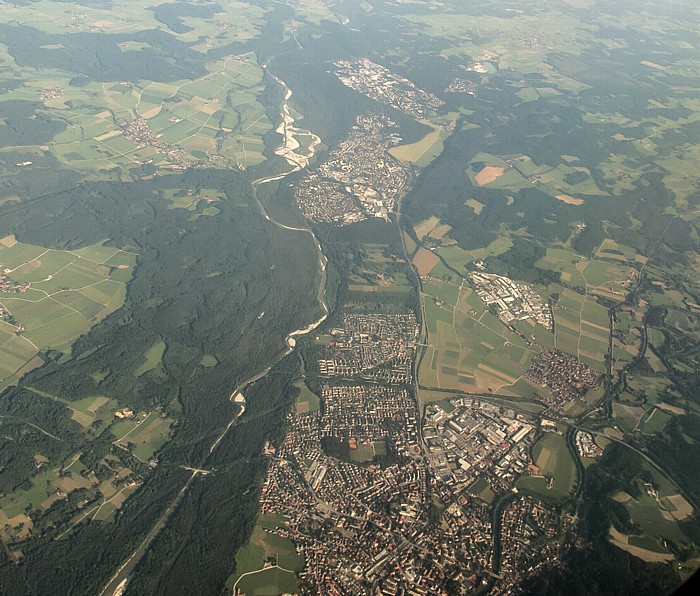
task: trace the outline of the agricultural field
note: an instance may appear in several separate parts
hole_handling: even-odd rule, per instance
[[[193,49],[199,52],[205,52],[237,41],[254,38],[258,33],[259,20],[266,10],[256,5],[235,1],[212,7],[204,7],[187,16],[157,8],[164,3],[160,0],[144,0],[136,5],[128,0],[113,0],[106,7],[100,3],[64,2],[62,9],[57,9],[56,4],[45,0],[40,0],[20,8],[8,4],[0,17],[0,23],[18,23],[51,34],[98,32],[112,34],[133,34],[146,29],[163,29],[185,43],[193,44]],[[133,52],[143,48],[144,42],[128,41],[120,44],[120,49]],[[59,43],[43,47],[58,49]]]
[[[643,434],[650,435],[662,432],[673,417],[673,415],[660,408],[652,408],[642,419],[640,422],[640,429]]]
[[[562,80],[554,73],[549,73],[545,68],[545,59],[551,51],[565,51],[576,57],[592,38],[590,30],[577,19],[563,11],[560,5],[547,5],[528,15],[519,15],[519,19],[512,19],[506,8],[501,8],[487,14],[478,15],[470,14],[466,8],[456,9],[453,19],[434,14],[412,14],[407,18],[427,34],[450,42],[441,53],[447,57],[458,56],[474,60],[470,67],[474,72],[489,73],[492,61],[498,63],[501,69],[510,68],[524,73],[539,72],[545,75],[548,85],[565,88],[582,87],[581,83]],[[519,40],[529,36],[541,36],[543,40],[540,44],[525,46]],[[478,30],[478,36],[473,34]]]
[[[104,396],[95,396],[73,401],[28,386],[23,395],[24,408],[47,408],[65,408],[71,415],[55,429],[49,426],[58,436],[36,424],[25,422],[28,426],[57,442],[68,439],[71,433],[85,436],[85,446],[76,452],[49,449],[33,455],[36,473],[15,489],[4,493],[0,498],[0,518],[6,519],[8,524],[0,537],[5,542],[16,540],[24,532],[32,532],[32,526],[23,516],[26,511],[46,511],[59,501],[71,501],[66,506],[66,515],[59,521],[61,538],[78,524],[89,519],[96,521],[112,521],[119,509],[140,484],[140,479],[131,468],[135,458],[145,464],[154,458],[155,453],[169,440],[174,420],[168,417],[159,410],[136,415],[123,409],[119,410],[116,399]],[[117,448],[96,460],[90,447],[91,441],[98,440],[106,431],[117,437],[113,444]]]
[[[412,262],[420,277],[427,277],[434,268],[440,261],[439,257],[433,252],[421,247],[414,256]]]
[[[47,116],[65,122],[66,128],[39,148],[50,153],[66,166],[77,169],[108,172],[117,168],[129,168],[151,163],[164,168],[175,169],[194,164],[213,164],[243,168],[262,162],[264,146],[262,138],[272,127],[263,107],[257,101],[257,95],[263,91],[263,72],[252,55],[230,56],[207,65],[208,74],[194,80],[183,80],[165,83],[151,81],[103,83],[93,82],[78,88],[69,86],[67,78],[44,78],[28,81],[21,87],[3,96],[3,100],[37,100],[45,88],[62,88],[59,98],[45,102],[42,110]]]
[[[173,420],[164,414],[157,411],[142,413],[133,419],[126,419],[116,423],[110,430],[117,439],[112,443],[122,449],[130,451],[132,455],[144,463],[154,458],[155,454],[170,438]]]
[[[57,11],[57,3],[42,0],[25,7],[6,7],[0,16],[0,65],[11,71],[17,82],[0,95],[0,116],[14,128],[4,136],[0,156],[7,155],[9,160],[0,170],[0,175],[16,175],[47,168],[51,159],[95,179],[119,178],[129,180],[129,171],[147,165],[169,170],[199,165],[244,169],[265,161],[263,136],[273,128],[258,98],[265,86],[264,72],[253,52],[233,54],[217,51],[233,43],[256,38],[265,9],[248,3],[233,2],[222,5],[178,8],[152,0],[134,6],[122,0],[104,7],[65,2]],[[99,43],[103,60],[98,64],[84,62],[82,40],[86,34],[107,34]],[[18,31],[36,40],[36,50],[28,53],[19,41]],[[19,68],[15,56],[22,64],[31,64],[34,68]],[[44,126],[38,126],[29,120],[43,121]],[[75,72],[81,72],[79,84]],[[8,193],[5,198],[19,198]]]
[[[114,422],[114,413],[117,408],[117,403],[114,399],[104,396],[93,396],[74,401],[70,401],[49,393],[45,392],[33,387],[27,387],[31,392],[37,395],[61,404],[71,411],[71,418],[81,426],[84,433],[89,436],[97,436]]]
[[[571,156],[576,161],[569,161],[563,156],[560,164],[555,167],[547,165],[536,165],[530,156],[522,155],[499,156],[486,153],[478,153],[472,159],[466,171],[472,185],[476,187],[486,186],[512,192],[516,192],[529,188],[535,188],[557,200],[570,205],[580,206],[586,201],[579,196],[600,196],[609,194],[600,189],[591,176],[591,172],[586,167],[576,165],[578,158]]]
[[[106,455],[100,463],[99,476],[85,466],[81,458],[84,455],[80,452],[69,456],[60,468],[39,453],[34,456],[37,468],[43,470],[33,477],[28,488],[21,488],[5,495],[0,500],[0,521],[5,520],[0,538],[5,543],[28,537],[34,533],[31,519],[24,514],[29,511],[46,511],[58,502],[67,500],[76,492],[83,497],[76,510],[75,505],[76,501],[72,498],[74,513],[71,519],[62,520],[64,531],[57,537],[62,538],[78,524],[89,519],[93,521],[112,521],[117,511],[132,493],[138,488],[139,482],[133,478],[133,471],[124,465],[119,458],[113,455]]]
[[[485,306],[472,289],[463,283],[459,286],[448,282],[433,281],[425,284],[423,297],[428,335],[428,346],[421,362],[419,377],[421,386],[448,389],[458,389],[469,392],[484,392],[531,396],[537,387],[522,377],[536,352],[527,346],[521,338],[502,324]]]
[[[404,164],[414,164],[419,167],[426,167],[442,150],[442,141],[447,136],[443,131],[436,129],[417,142],[392,148],[388,152]]]
[[[560,273],[561,283],[572,288],[579,288],[594,296],[618,302],[624,300],[630,288],[636,280],[637,269],[647,261],[644,257],[637,256],[635,252],[610,240],[605,240],[592,258],[588,259],[567,248],[552,246],[547,247],[545,256],[534,264],[539,268]]]
[[[596,301],[600,294],[612,292],[618,275],[624,273],[625,279],[632,267],[617,267],[616,261],[599,259],[588,260],[565,248],[547,247],[545,256],[536,262],[535,267],[559,272],[564,286],[557,284],[534,288],[543,297],[553,296],[554,334],[531,321],[518,321],[513,325],[523,335],[518,337],[484,308],[483,304],[466,284],[458,285],[459,276],[434,259],[437,254],[453,269],[466,273],[475,261],[504,253],[512,247],[512,241],[507,237],[501,236],[486,248],[467,251],[458,246],[439,246],[435,252],[420,249],[414,256],[414,263],[422,276],[431,275],[424,285],[426,317],[428,323],[429,343],[421,368],[422,384],[431,387],[499,392],[529,397],[540,388],[522,377],[538,347],[555,348],[573,355],[598,372],[605,372],[605,357],[609,350],[609,315],[607,309]],[[637,322],[631,321],[625,326],[625,314],[620,313],[619,335],[615,340],[617,367],[630,361],[638,347],[639,335]],[[440,222],[436,219],[423,221],[415,230],[428,237]],[[571,403],[566,412],[576,416],[581,407]],[[624,253],[604,243],[599,252],[614,250],[625,258]],[[458,299],[456,292],[464,302],[459,308],[453,309]],[[533,340],[529,347],[521,337]],[[476,339],[473,335],[477,329],[481,330]],[[587,276],[591,276],[592,283],[587,283]]]
[[[628,404],[618,403],[613,403],[613,415],[619,427],[627,433],[630,433],[638,429],[640,423],[646,412],[644,408]]]
[[[0,324],[0,389],[10,385],[31,368],[41,364],[41,360],[36,358],[40,351],[48,348],[69,353],[72,341],[122,305],[126,295],[126,285],[131,278],[137,255],[114,247],[106,246],[106,242],[72,251],[56,250],[18,242],[11,236],[0,240],[0,272],[10,281],[11,287],[0,293],[0,308],[3,314]]]
[[[532,447],[532,458],[535,464],[540,470],[540,474],[533,476],[525,476],[518,481],[517,488],[543,498],[558,500],[565,499],[573,490],[577,481],[577,474],[575,462],[567,446],[565,436],[549,432],[544,434],[538,442]]]
[[[554,309],[555,329],[555,347],[560,350],[572,354],[595,370],[601,372],[605,371],[605,356],[608,351],[609,339],[608,314],[607,310],[592,299],[571,290],[565,289],[561,293]]]
[[[217,189],[202,188],[197,190],[185,190],[167,189],[162,192],[162,198],[166,200],[170,203],[169,209],[184,209],[193,213],[192,219],[195,220],[204,215],[217,215],[220,211],[216,204],[225,199],[224,193]]]

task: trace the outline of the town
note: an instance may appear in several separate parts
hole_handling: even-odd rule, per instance
[[[412,366],[415,343],[418,339],[419,329],[414,313],[408,312],[401,314],[345,314],[342,320],[342,326],[331,329],[330,334],[331,339],[318,351],[319,357],[317,362],[319,376],[324,378],[339,377],[349,379],[357,377],[367,380],[382,381],[395,384],[409,384],[412,378]]]
[[[334,64],[338,69],[336,74],[344,85],[375,100],[404,112],[418,119],[424,119],[432,112],[441,107],[444,103],[440,98],[419,88],[411,81],[393,73],[388,69],[365,58],[353,61],[339,61]]]
[[[516,282],[506,277],[482,272],[471,272],[470,278],[480,299],[487,305],[495,305],[498,311],[499,318],[507,325],[515,321],[531,319],[543,326],[551,332],[554,327],[554,322],[551,307],[528,285]]]
[[[344,225],[360,221],[369,216],[389,219],[389,214],[394,211],[397,197],[403,192],[409,178],[403,168],[388,152],[389,148],[399,142],[399,138],[389,131],[396,125],[389,119],[381,116],[360,116],[348,137],[331,152],[327,160],[300,182],[295,192],[297,204],[306,218],[317,223],[333,223]]]
[[[412,455],[411,450],[417,443],[417,412],[410,397],[405,389],[364,385],[342,386],[331,386],[325,385],[321,396],[324,406],[323,413],[319,421],[321,443],[329,453],[333,451],[347,456],[354,461],[372,461],[378,457],[387,455],[392,458]]]
[[[540,473],[531,458],[531,448],[545,429],[536,420],[514,410],[476,398],[458,397],[424,406],[423,423],[412,388],[411,363],[420,332],[414,312],[387,313],[344,313],[329,331],[306,348],[306,378],[317,376],[321,406],[316,412],[300,407],[288,415],[288,432],[280,445],[267,445],[269,464],[260,499],[261,513],[274,522],[265,524],[264,531],[291,541],[306,563],[298,574],[299,594],[384,595],[468,594],[489,584],[493,593],[507,593],[529,568],[556,564],[573,526],[566,514],[532,497],[518,495],[514,486],[520,477]],[[395,374],[369,383],[362,380],[371,372],[388,368]],[[493,504],[496,497],[503,500],[495,528]],[[397,375],[396,361],[406,367],[402,375]],[[316,371],[310,366],[319,354]]]
[[[557,564],[566,545],[566,538],[572,536],[574,525],[572,518],[558,515],[541,501],[531,497],[521,497],[508,504],[502,512],[500,541],[501,549],[500,572],[505,589],[515,585],[528,574],[532,574],[544,566]],[[564,540],[558,541],[553,539],[563,534]]]
[[[563,528],[573,525],[553,508],[529,496],[507,501],[499,521],[498,539],[502,547],[499,562],[494,559],[494,533],[490,503],[462,488],[470,482],[456,483],[452,476],[446,479],[423,458],[415,424],[417,409],[405,390],[355,386],[339,390],[325,387],[322,397],[329,411],[288,414],[289,430],[281,447],[268,449],[270,461],[261,496],[261,514],[276,514],[281,523],[264,531],[290,539],[305,558],[305,567],[298,575],[300,582],[299,594],[342,594],[423,595],[448,593],[466,594],[492,580],[497,593],[506,593],[532,565],[555,564],[563,547]],[[520,415],[491,405],[481,412],[482,403],[454,400],[458,407],[450,416],[438,408],[432,408],[432,419],[443,417],[439,427],[464,428],[461,442],[479,454],[481,444],[492,445],[486,436],[491,433],[503,442],[483,449],[480,467],[499,481],[499,494],[512,489],[515,470],[523,470],[535,428]],[[488,453],[501,449],[491,471]],[[378,413],[387,405],[395,411],[386,418]],[[359,457],[353,456],[370,442],[376,444]],[[387,450],[376,451],[377,437]],[[478,424],[484,421],[487,425],[482,434]],[[345,449],[339,448],[338,439],[344,440]]]

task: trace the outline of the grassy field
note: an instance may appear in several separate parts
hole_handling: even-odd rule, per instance
[[[412,287],[406,271],[401,268],[400,261],[395,258],[385,254],[390,247],[386,244],[376,243],[363,243],[360,250],[361,260],[348,275],[348,287],[351,292],[403,293],[412,291]]]
[[[448,130],[436,127],[433,131],[429,133],[422,139],[412,144],[400,145],[389,150],[389,153],[394,157],[405,164],[413,164],[420,168],[428,166],[443,150],[443,141],[449,135]]]
[[[642,535],[629,537],[628,544],[632,546],[656,553],[672,555],[662,544],[659,537],[681,544],[688,542],[688,538],[679,522],[686,520],[693,514],[693,508],[678,492],[677,487],[667,480],[649,465],[644,463],[645,472],[651,476],[653,482],[646,484],[640,478],[636,482],[638,491],[636,497],[622,491],[612,496],[618,502],[624,504],[628,511],[632,522],[641,528]]]
[[[265,530],[286,525],[286,520],[280,516],[268,514],[261,514],[247,545],[236,553],[236,575],[226,584],[232,586],[238,582],[237,587],[247,594],[276,595],[286,592],[293,593],[297,588],[296,578],[293,572],[302,571],[304,564],[304,556],[298,554],[292,541]],[[270,569],[246,576],[241,579],[242,575],[262,570],[264,563],[271,557],[275,558],[277,565],[287,571],[280,569]]]
[[[491,64],[486,60],[496,55],[501,69],[512,68],[521,72],[537,72],[543,74],[547,85],[579,91],[581,83],[569,80],[555,72],[550,72],[543,67],[547,54],[557,47],[577,56],[591,38],[589,31],[572,15],[553,7],[529,15],[519,15],[518,20],[508,18],[509,14],[503,10],[477,16],[457,13],[450,19],[428,13],[417,15],[408,15],[407,20],[411,21],[425,33],[443,39],[447,42],[441,55],[450,56],[471,57],[485,71],[490,71],[483,66]],[[545,34],[549,42],[549,48],[524,47],[508,42],[511,37],[529,34]],[[473,34],[474,30],[479,32],[478,42]]]
[[[673,416],[670,414],[658,408],[653,408],[648,414],[642,422],[640,427],[642,433],[649,435],[663,431],[666,426]]]
[[[295,593],[298,589],[298,582],[294,573],[278,567],[273,567],[247,576],[241,579],[237,584],[236,588],[248,596],[278,596],[281,594],[290,594]]]
[[[479,477],[468,489],[469,493],[476,497],[481,499],[489,505],[493,502],[495,495],[488,482],[484,477]]]
[[[108,521],[113,519],[116,512],[139,485],[131,480],[132,471],[124,466],[116,456],[108,455],[100,463],[115,473],[111,479],[100,481],[81,461],[81,452],[70,456],[62,467],[54,468],[46,468],[48,461],[40,455],[34,457],[46,470],[32,478],[29,489],[19,489],[0,498],[0,518],[4,517],[16,534],[17,524],[23,521],[29,530],[32,526],[23,517],[23,512],[29,509],[36,510],[45,510],[77,490],[83,490],[92,503],[82,511],[77,511],[72,519],[68,523],[68,528],[88,518],[99,521]],[[6,532],[11,528],[6,527]]]
[[[645,410],[641,407],[618,403],[613,403],[613,414],[617,423],[625,432],[629,433],[637,429],[641,420],[645,415]]]
[[[317,412],[320,408],[320,398],[310,390],[303,379],[298,379],[294,384],[294,386],[300,389],[300,393],[296,401],[296,411],[300,413]]]
[[[484,247],[467,251],[458,246],[443,246],[437,249],[438,254],[452,267],[458,271],[466,273],[465,265],[475,260],[487,258],[491,256],[497,256],[506,252],[512,247],[512,241],[506,236],[501,236]],[[438,276],[433,272],[436,277]]]
[[[134,420],[124,420],[115,424],[111,430],[116,439],[113,444],[129,451],[141,461],[146,462],[154,457],[155,453],[169,440],[173,420],[158,414],[157,412],[149,412],[145,417]]]
[[[112,247],[108,247],[103,243],[73,251],[54,250],[17,242],[11,236],[0,242],[0,269],[16,282],[30,284],[24,293],[0,292],[0,307],[10,315],[13,323],[0,321],[0,389],[13,383],[27,368],[41,349],[50,348],[68,352],[72,341],[122,305],[126,295],[126,284],[131,278],[137,255]]]
[[[577,482],[577,475],[575,463],[568,448],[564,437],[554,433],[545,433],[542,437],[532,448],[532,457],[535,463],[540,469],[542,477],[532,476],[527,476],[520,479],[517,484],[518,489],[546,498],[559,500],[568,497]],[[549,487],[550,478],[554,480]]]
[[[7,518],[10,525],[5,529],[15,536],[18,530],[13,524],[22,522],[22,513],[29,509],[45,511],[58,501],[64,500],[75,490],[84,490],[86,500],[90,503],[87,507],[74,509],[70,517],[60,521],[65,526],[64,534],[76,525],[88,519],[96,521],[112,521],[120,508],[139,485],[138,480],[133,478],[133,472],[120,459],[121,452],[118,448],[114,453],[105,455],[98,463],[101,471],[99,480],[93,469],[95,463],[90,459],[83,461],[83,452],[71,453],[60,461],[50,461],[38,452],[34,457],[36,464],[41,471],[31,479],[28,487],[23,487],[0,497],[0,518]],[[113,444],[146,463],[168,439],[173,420],[153,412],[139,416],[136,420],[120,420],[114,415],[117,404],[116,400],[101,396],[90,397],[76,401],[69,401],[33,388],[27,388],[36,395],[62,404],[71,411],[71,417],[83,427],[85,434],[98,435],[108,429],[117,439]],[[105,471],[111,471],[106,478]]]
[[[201,364],[203,366],[206,368],[212,368],[218,365],[219,363],[218,359],[215,356],[211,355],[206,355],[202,357]]]
[[[134,377],[140,377],[157,367],[160,364],[166,349],[166,345],[164,341],[159,341],[146,350],[143,355],[144,361],[134,373]]]

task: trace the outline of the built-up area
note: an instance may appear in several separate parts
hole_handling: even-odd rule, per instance
[[[471,272],[470,278],[480,299],[486,304],[495,306],[499,317],[504,323],[511,324],[516,321],[529,319],[533,320],[551,331],[554,324],[551,306],[546,302],[528,285],[516,282],[507,277],[481,272]]]
[[[348,87],[371,98],[408,114],[418,119],[426,118],[433,111],[441,107],[444,103],[440,98],[417,87],[412,81],[392,72],[387,68],[365,58],[352,61],[336,61],[336,74],[342,83]]]
[[[547,431],[561,434],[555,421],[526,413],[485,397],[447,394],[420,405],[415,381],[416,355],[422,340],[417,316],[410,310],[365,307],[341,312],[321,335],[302,347],[306,385],[320,397],[320,407],[311,409],[308,395],[288,417],[288,431],[282,443],[266,449],[269,464],[261,495],[261,513],[265,515],[264,531],[291,541],[305,562],[299,573],[299,594],[413,596],[481,593],[508,594],[526,574],[556,563],[574,538],[574,523],[565,510],[518,491],[521,480],[541,481],[544,476],[532,456]],[[295,187],[296,204],[311,222],[347,225],[374,216],[388,219],[409,177],[387,150],[399,141],[387,116],[358,117],[355,127],[319,167],[307,174]],[[366,59],[337,63],[337,75],[348,88],[421,119],[443,102],[383,67]],[[552,309],[531,287],[497,275],[474,271],[469,278],[479,297],[513,330],[517,321],[531,320],[553,331]],[[527,375],[530,380],[552,390],[542,391],[552,403],[548,411],[555,420],[563,402],[600,383],[602,378],[577,360],[553,349],[537,354]],[[585,458],[599,455],[591,434],[578,433],[575,447]],[[448,91],[474,93],[476,87],[468,80],[456,80]],[[540,453],[537,463],[546,463]]]
[[[405,188],[408,178],[404,168],[388,153],[388,149],[400,140],[391,130],[396,124],[384,116],[369,115],[358,117],[355,125],[349,134],[317,169],[311,172],[298,184],[295,192],[297,204],[306,218],[317,223],[351,224],[372,217],[388,218],[395,208],[397,198]]]
[[[395,384],[411,384],[413,355],[416,342],[418,338],[418,327],[415,315],[410,312],[401,314],[374,313],[370,314],[345,314],[340,325],[331,329],[329,340],[325,341],[316,360],[319,376],[323,378],[361,378],[365,380],[380,381]]]
[[[568,522],[550,506],[514,491],[515,480],[534,471],[529,451],[540,433],[539,422],[511,409],[473,398],[460,397],[419,408],[414,395],[411,372],[420,330],[414,313],[346,313],[339,317],[333,328],[306,351],[307,383],[313,376],[320,387],[321,408],[313,413],[299,409],[288,415],[289,430],[282,444],[268,449],[269,466],[261,497],[261,512],[281,522],[265,531],[291,540],[306,562],[299,575],[300,594],[389,595],[467,594],[490,583],[494,593],[506,593],[529,568],[557,562]],[[372,377],[372,371],[397,370],[397,361],[406,373]],[[494,509],[494,499],[503,499],[504,506]]]

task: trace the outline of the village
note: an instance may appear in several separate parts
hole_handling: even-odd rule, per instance
[[[63,93],[63,88],[59,87],[50,88],[44,89],[40,92],[40,99],[43,101],[48,101],[60,97]]]
[[[30,288],[31,284],[28,282],[19,282],[9,277],[6,270],[5,272],[0,272],[0,292],[5,293],[25,293]]]
[[[561,415],[566,402],[580,399],[591,389],[601,386],[604,376],[592,370],[585,364],[572,355],[553,349],[543,349],[534,359],[525,375],[530,380],[551,390],[551,398],[538,396],[537,399],[547,404],[552,413]]]
[[[124,123],[122,127],[123,135],[128,139],[136,143],[138,149],[148,148],[164,155],[167,161],[178,166],[185,167],[192,164],[183,157],[188,153],[186,149],[178,145],[169,143],[161,140],[151,129],[147,121],[142,118],[138,118],[128,123]]]
[[[475,83],[469,80],[460,78],[456,78],[446,87],[445,92],[448,93],[465,93],[473,96],[476,94],[477,86]]]

